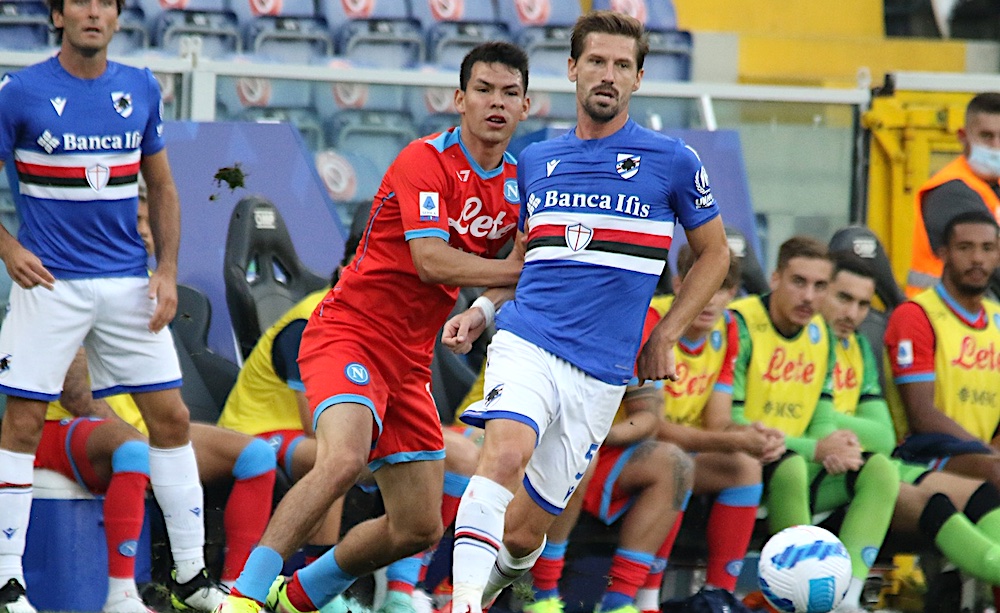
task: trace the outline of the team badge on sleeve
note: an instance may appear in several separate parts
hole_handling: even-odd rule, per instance
[[[418,198],[420,218],[421,221],[438,221],[440,217],[439,192],[419,192]]]
[[[914,357],[912,341],[909,339],[904,339],[899,342],[897,350],[896,361],[898,366],[903,367],[908,367],[913,365],[914,361]]]
[[[617,156],[616,172],[624,179],[629,179],[638,173],[641,157],[632,154],[620,153]]]
[[[703,165],[695,174],[694,181],[695,189],[699,196],[695,201],[695,207],[700,209],[710,207],[716,203],[713,195],[712,195],[707,172]]]

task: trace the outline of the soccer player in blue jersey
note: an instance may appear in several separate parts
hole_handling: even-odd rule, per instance
[[[10,310],[0,333],[0,391],[9,397],[0,435],[0,542],[0,613],[35,613],[25,594],[22,560],[31,502],[34,457],[42,431],[48,401],[59,398],[66,371],[82,343],[93,357],[88,370],[95,398],[125,392],[132,393],[150,430],[149,473],[154,493],[168,523],[175,566],[170,587],[175,607],[211,611],[226,595],[204,570],[203,496],[189,433],[189,415],[179,392],[181,373],[170,333],[165,329],[177,306],[176,274],[179,239],[179,204],[162,137],[162,106],[158,85],[151,72],[107,61],[107,50],[125,0],[49,0],[51,21],[62,39],[59,54],[0,80],[0,163],[6,163],[21,221],[17,239],[0,228],[0,256],[15,283],[10,296]],[[147,274],[147,255],[136,225],[139,169],[148,183],[150,220],[156,244],[157,269]],[[104,611],[138,611],[142,601],[127,589],[111,592]]]
[[[480,462],[459,507],[455,530],[453,611],[477,613],[507,585],[530,568],[543,549],[546,532],[565,505],[609,429],[627,384],[637,375],[638,382],[676,377],[672,347],[719,287],[728,270],[729,250],[707,175],[696,153],[682,142],[643,128],[628,119],[630,95],[639,88],[648,41],[639,21],[620,14],[598,10],[579,18],[572,32],[568,76],[576,84],[578,125],[564,136],[527,147],[517,165],[520,199],[519,238],[527,240],[524,266],[517,288],[494,288],[446,325],[442,340],[455,351],[463,352],[491,320],[497,305],[511,298],[497,317],[498,331],[489,349],[483,406],[463,413],[462,421],[487,429]],[[701,282],[686,285],[639,354],[644,315],[665,262],[675,223],[683,225],[697,259],[688,276]],[[655,551],[626,552],[639,574],[648,572]],[[602,601],[602,610],[629,610],[635,605],[625,596],[620,602]],[[678,464],[674,476],[676,484],[689,482],[685,465]]]

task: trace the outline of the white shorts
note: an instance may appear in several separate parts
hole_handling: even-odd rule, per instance
[[[537,433],[537,446],[526,468],[524,487],[533,500],[546,511],[559,515],[579,483],[589,463],[607,435],[624,394],[626,386],[609,384],[595,378],[555,355],[509,332],[500,330],[493,338],[488,350],[484,389],[486,396],[482,404],[473,405],[461,415],[462,422],[482,427],[489,419],[511,419],[530,425]]]
[[[157,333],[149,332],[148,325],[157,303],[148,297],[149,278],[139,277],[89,279],[57,280],[52,291],[39,286],[28,291],[15,284],[11,290],[9,311],[0,328],[0,392],[14,396],[49,401],[59,399],[67,370],[82,343],[87,350],[90,380],[96,398],[119,393],[152,391],[180,387],[181,371],[170,331],[166,328]]]

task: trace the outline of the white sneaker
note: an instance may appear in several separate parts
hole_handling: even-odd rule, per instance
[[[24,586],[16,579],[12,578],[2,587],[0,587],[0,613],[37,613],[35,607],[31,605],[27,598]]]
[[[205,613],[211,613],[222,606],[225,602],[229,592],[227,588],[220,583],[210,578],[206,570],[203,570],[187,582],[182,584],[176,581],[176,570],[172,572],[170,585],[171,603],[174,608],[181,611],[196,610]]]
[[[151,609],[147,607],[139,595],[135,592],[131,590],[114,595],[109,595],[108,600],[102,608],[102,613],[154,613]]]

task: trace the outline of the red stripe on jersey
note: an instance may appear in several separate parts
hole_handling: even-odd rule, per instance
[[[16,161],[16,167],[18,172],[30,175],[59,178],[78,178],[82,179],[86,178],[86,168],[82,167],[71,167],[49,166]],[[113,166],[109,167],[110,177],[128,176],[138,174],[140,167],[140,162]]]
[[[592,241],[604,241],[663,249],[669,249],[673,237],[622,230],[595,228]],[[529,241],[539,238],[565,235],[566,225],[541,224],[531,228],[528,237]]]

